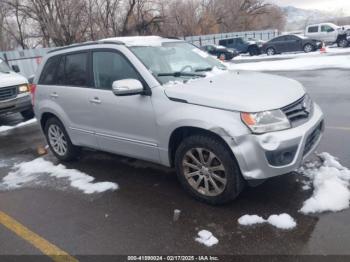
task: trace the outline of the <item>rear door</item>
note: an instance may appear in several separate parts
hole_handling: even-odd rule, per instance
[[[278,37],[272,40],[271,47],[272,47],[277,51],[275,52],[280,53],[285,52],[286,48],[285,43],[286,38],[285,36],[281,36],[279,37]]]
[[[40,85],[40,89],[44,90],[46,98],[50,100],[50,107],[59,117],[64,124],[66,129],[69,134],[72,141],[75,145],[80,145],[95,148],[97,147],[97,140],[93,133],[91,126],[92,122],[91,115],[91,106],[88,99],[89,97],[88,93],[91,88],[88,68],[89,62],[89,57],[88,52],[80,52],[76,53],[72,53],[55,57],[52,61],[47,63],[55,63],[56,65],[51,72],[43,72],[43,78],[39,80],[45,85]]]
[[[146,86],[145,82],[131,63],[122,53],[115,49],[97,49],[92,52],[92,66],[95,89],[89,95],[90,100],[95,100],[92,111],[93,123],[99,146],[101,150],[151,161],[155,162],[159,162],[159,155],[157,137],[157,130],[155,116],[152,103],[151,96],[142,95],[122,96],[116,96],[112,91],[112,82],[125,79],[136,79],[141,81]]]
[[[285,52],[294,52],[302,50],[301,48],[302,42],[303,41],[299,38],[295,36],[289,35],[291,36],[286,36],[286,38],[284,46]]]
[[[314,25],[316,26],[310,26],[307,28],[306,35],[311,38],[314,39],[322,41],[326,41],[323,38],[323,37],[320,31],[320,26],[318,25]]]

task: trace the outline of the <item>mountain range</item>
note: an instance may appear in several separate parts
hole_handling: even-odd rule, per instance
[[[308,25],[313,23],[328,22],[333,22],[337,17],[337,15],[330,13],[318,10],[312,10],[297,8],[292,6],[288,6],[286,7],[281,7],[282,10],[286,16],[286,26],[285,30],[288,31],[293,31],[304,30],[307,24]]]

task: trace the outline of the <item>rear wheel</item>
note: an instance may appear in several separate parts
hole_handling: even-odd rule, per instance
[[[222,61],[226,61],[227,59],[226,54],[222,53],[223,54],[220,54],[218,58]]]
[[[237,163],[229,149],[225,146],[223,142],[216,138],[211,136],[201,135],[197,135],[186,138],[180,145],[176,152],[175,159],[175,164],[178,177],[182,185],[187,192],[197,199],[204,202],[215,205],[226,203],[235,199],[243,189],[245,184]]]
[[[306,44],[304,47],[304,52],[307,53],[314,51],[314,47],[310,44]]]
[[[276,50],[273,48],[271,47],[266,50],[266,54],[270,56],[273,55],[277,54],[276,53]]]
[[[35,117],[33,110],[31,109],[27,109],[29,110],[22,111],[21,114],[24,119],[27,120],[34,118],[34,115]]]
[[[55,157],[62,161],[69,161],[73,160],[77,157],[79,152],[79,148],[73,145],[62,123],[56,118],[51,118],[46,122],[44,130],[46,138],[50,148],[53,153]]]
[[[259,48],[255,46],[251,47],[250,47],[248,51],[251,57],[252,56],[259,55]]]
[[[346,39],[341,39],[343,40],[338,41],[338,47],[340,47],[344,48],[348,47],[349,43]]]

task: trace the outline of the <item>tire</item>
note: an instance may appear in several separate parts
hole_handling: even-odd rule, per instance
[[[314,51],[314,47],[310,44],[305,44],[303,49],[305,53],[309,53],[313,51]]]
[[[340,47],[345,48],[349,46],[349,42],[345,39],[341,39],[343,40],[338,41],[338,47]]]
[[[245,186],[245,182],[242,176],[237,162],[229,148],[219,139],[213,136],[201,135],[195,135],[184,139],[178,148],[175,154],[175,165],[178,178],[185,190],[192,196],[198,200],[213,205],[219,205],[227,203],[235,199],[241,192]],[[199,154],[201,150],[203,158],[202,164],[199,164],[200,158]],[[218,190],[216,190],[212,181],[214,181]],[[213,156],[211,161],[209,163],[209,156]],[[191,153],[192,157],[188,157]],[[200,167],[204,162],[204,166]],[[194,185],[198,182],[198,186]]]
[[[35,114],[34,116],[34,111],[31,109],[30,109],[20,112],[22,116],[25,120],[29,120],[33,118],[34,118]]]
[[[76,159],[79,154],[79,148],[73,145],[61,121],[54,117],[48,119],[45,125],[44,130],[47,142],[51,150],[55,157],[61,161],[65,161],[66,162],[71,161]],[[57,141],[57,136],[62,136],[61,140]],[[65,147],[65,150],[58,145],[59,144]],[[58,143],[55,145],[55,141]]]
[[[259,54],[259,49],[256,47],[250,47],[248,51],[250,56],[260,55]]]
[[[268,56],[275,55],[276,54],[276,50],[272,47],[270,47],[266,49],[266,53]]]
[[[223,53],[219,55],[218,58],[222,61],[226,61],[227,57],[226,58],[226,54]]]

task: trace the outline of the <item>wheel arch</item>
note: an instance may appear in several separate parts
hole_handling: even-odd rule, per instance
[[[171,167],[174,167],[174,162],[176,150],[184,139],[193,135],[204,135],[214,137],[223,143],[223,144],[229,151],[234,159],[236,160],[236,159],[232,151],[227,143],[222,137],[220,134],[221,132],[224,133],[225,131],[220,129],[216,130],[208,130],[203,128],[191,126],[183,126],[177,128],[171,133],[168,145],[168,152],[169,162]]]

